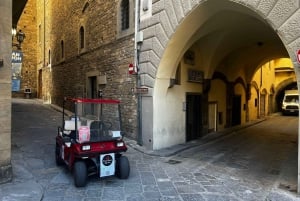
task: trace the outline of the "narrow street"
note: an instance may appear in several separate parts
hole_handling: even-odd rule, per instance
[[[105,200],[128,201],[234,201],[277,201],[300,200],[295,194],[297,179],[297,140],[298,118],[291,116],[273,116],[262,122],[223,137],[200,146],[196,146],[169,157],[150,156],[130,147],[125,155],[129,157],[132,172],[127,180],[120,180],[115,177],[109,177],[102,179],[93,177],[89,179],[87,186],[83,188],[74,187],[72,174],[64,167],[56,167],[54,156],[55,137],[57,130],[57,126],[61,124],[61,114],[48,105],[43,105],[39,101],[31,99],[13,99],[12,134],[12,161],[14,176],[13,183],[0,185],[0,200],[5,201],[10,200],[75,201]]]
[[[298,118],[294,116],[273,116],[266,121],[236,132],[228,136],[213,143],[187,150],[172,158],[172,160],[179,161],[186,163],[193,164],[195,168],[199,172],[218,178],[222,178],[222,185],[225,185],[228,191],[224,192],[224,189],[213,186],[214,190],[229,194],[230,190],[234,190],[244,200],[264,200],[264,197],[270,196],[269,194],[272,188],[280,188],[292,192],[296,192],[297,178],[297,140]],[[274,198],[272,200],[278,200]]]

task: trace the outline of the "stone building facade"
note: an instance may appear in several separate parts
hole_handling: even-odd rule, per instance
[[[12,180],[11,151],[11,49],[11,35],[12,13],[12,0],[4,0],[0,2],[0,16],[1,20],[0,25],[1,29],[0,30],[0,92],[0,124],[1,128],[0,139],[0,183],[6,182]]]
[[[291,58],[295,71],[299,89],[299,63],[296,54],[300,46],[300,26],[298,22],[300,15],[300,8],[299,1],[295,0],[282,1],[250,0],[226,0],[222,1],[214,0],[197,0],[183,1],[153,0],[148,8],[143,8],[143,12],[151,12],[148,16],[142,19],[140,23],[140,29],[143,33],[144,39],[140,55],[140,73],[142,77],[142,85],[147,86],[152,93],[142,97],[143,123],[143,144],[153,149],[158,149],[186,142],[187,138],[186,132],[190,126],[199,136],[209,132],[209,114],[210,94],[218,94],[212,89],[217,89],[224,94],[213,102],[217,103],[226,102],[226,116],[216,113],[214,117],[216,121],[221,116],[227,127],[235,125],[236,117],[234,112],[238,110],[240,121],[247,121],[247,117],[251,82],[254,73],[262,64],[275,58]],[[191,95],[201,106],[195,110],[189,111],[187,106]],[[178,68],[181,73],[181,83],[173,85]],[[223,89],[217,87],[211,88],[216,82],[221,80]],[[188,73],[199,74],[199,79],[190,78]],[[193,116],[198,120],[190,125],[190,120]]]
[[[38,97],[51,104],[62,105],[63,96],[96,98],[101,90],[104,98],[109,98],[120,99],[122,103],[121,108],[123,120],[123,128],[128,137],[136,138],[137,128],[137,98],[133,91],[136,86],[136,76],[128,74],[128,65],[134,62],[134,43],[133,39],[134,35],[134,0],[127,1],[125,8],[122,8],[121,1],[92,1],[88,0],[84,1],[80,0],[66,2],[58,0],[46,1],[37,1],[37,9],[42,12],[37,12],[37,51]],[[122,29],[122,24],[121,15],[126,15],[127,27]],[[129,9],[124,11],[122,9]]]
[[[97,97],[98,91],[102,90],[104,97],[120,99],[123,103],[122,109],[125,131],[132,138],[142,135],[142,144],[149,149],[159,149],[182,143],[207,134],[210,129],[210,119],[212,118],[224,128],[248,121],[252,79],[254,74],[261,65],[268,61],[279,58],[290,58],[294,67],[299,89],[299,58],[296,53],[300,47],[300,6],[298,0],[221,0],[144,0],[138,1],[139,25],[138,33],[141,37],[138,45],[139,55],[139,69],[138,76],[128,75],[128,63],[135,63],[134,52],[137,44],[133,40],[135,34],[134,27],[135,0],[102,1],[98,0],[76,0],[70,1],[48,0],[40,1],[31,0],[27,2],[35,2],[38,11],[36,15],[36,43],[37,65],[36,84],[37,96],[46,102],[59,105],[64,96]],[[148,89],[148,93],[138,97],[132,93],[137,85]],[[10,152],[10,148],[5,143],[2,150]],[[210,112],[220,108],[222,104],[224,112]],[[258,94],[269,95],[267,90]],[[9,130],[4,137],[9,137]],[[1,160],[5,164],[6,158]]]
[[[292,0],[286,4],[280,1],[274,1],[271,8],[265,1],[218,1],[214,0],[204,1],[194,1],[140,0],[137,5],[135,0],[103,1],[94,1],[90,0],[66,2],[46,0],[42,1],[28,0],[35,3],[38,11],[36,15],[37,47],[36,91],[38,97],[49,103],[60,105],[63,96],[97,97],[100,89],[105,97],[121,99],[125,130],[128,135],[136,139],[138,135],[142,136],[142,144],[150,149],[159,149],[182,143],[207,134],[211,129],[209,124],[211,117],[216,122],[219,130],[249,121],[251,112],[249,108],[253,75],[262,64],[273,59],[294,57],[285,41],[284,35],[291,41],[294,33],[285,28],[284,21],[278,23],[277,16],[283,16],[293,24],[293,20],[297,18],[298,1]],[[139,69],[138,76],[128,74],[128,63],[134,63],[134,49],[136,44],[139,51]],[[134,43],[134,14],[138,10],[138,34],[144,36]],[[188,97],[198,99],[200,106],[197,115],[194,109],[187,110],[189,104]],[[140,97],[133,93],[137,85],[146,88],[148,92]],[[209,111],[209,107],[218,107],[218,112],[212,116]],[[189,126],[193,129],[191,138],[187,135]],[[272,96],[259,91],[254,93]],[[196,80],[189,75],[197,75]],[[198,120],[188,120],[189,116]],[[124,14],[129,20],[123,20]],[[223,88],[219,92],[214,91]],[[279,33],[277,28],[281,28]],[[193,122],[190,126],[189,121]]]

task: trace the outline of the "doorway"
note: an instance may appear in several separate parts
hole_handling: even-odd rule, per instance
[[[202,124],[202,108],[201,110],[202,96],[199,94],[187,94],[186,97],[186,141],[189,141],[194,140],[200,137],[201,137],[201,133],[203,125]]]
[[[240,95],[236,95],[233,97],[232,108],[232,126],[239,125],[241,124],[241,97]]]
[[[89,77],[88,78],[87,94],[88,99],[89,98],[98,98],[97,91],[97,76],[91,76]]]
[[[260,99],[260,115],[261,119],[263,117],[265,117],[266,111],[265,112],[266,107],[265,109],[266,103],[266,95],[265,94],[261,94]]]
[[[92,98],[90,99],[98,98],[97,93],[97,76],[91,76],[87,77],[87,98]],[[97,115],[97,111],[94,104],[92,104],[90,105],[89,106],[85,108],[85,109],[90,112],[87,113],[90,113],[92,115]]]
[[[37,98],[42,99],[42,93],[43,95],[42,87],[43,89],[42,84],[42,70],[41,68],[38,72],[38,88],[37,92],[38,90]]]
[[[216,132],[217,130],[217,102],[210,102],[208,105],[208,132]]]

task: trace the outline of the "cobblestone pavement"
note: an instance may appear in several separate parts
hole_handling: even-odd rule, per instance
[[[109,177],[101,179],[94,177],[90,177],[87,186],[82,188],[74,187],[72,174],[64,167],[55,166],[54,153],[55,137],[61,118],[61,114],[50,107],[42,104],[35,100],[14,99],[13,108],[12,155],[12,162],[14,174],[12,183],[0,185],[0,200],[5,201],[21,200],[64,201],[92,201],[96,200],[111,201],[229,201],[280,201],[299,200],[294,191],[297,173],[297,164],[294,163],[297,158],[297,149],[294,143],[295,137],[284,141],[287,145],[276,153],[289,153],[285,155],[281,154],[276,158],[266,161],[271,164],[263,165],[265,154],[259,161],[257,158],[251,159],[252,155],[245,154],[250,145],[242,144],[239,149],[236,145],[242,141],[231,138],[217,141],[198,146],[168,157],[150,156],[130,147],[125,154],[129,159],[131,167],[130,177],[126,180],[121,180],[115,177]],[[255,155],[260,155],[260,147],[265,145],[259,143],[257,148],[252,149],[251,153],[258,151]],[[271,138],[273,145],[279,143],[275,138]],[[285,171],[280,171],[283,159]],[[245,134],[241,139],[250,137]],[[257,166],[252,160],[257,160]]]

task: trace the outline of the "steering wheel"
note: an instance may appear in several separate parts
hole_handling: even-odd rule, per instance
[[[99,118],[95,115],[88,114],[87,113],[86,118],[92,120],[97,120]]]
[[[108,130],[110,130],[112,127],[112,123],[108,121],[104,122],[103,121],[104,127]]]
[[[109,135],[109,131],[112,127],[112,123],[107,121],[108,122],[104,121],[106,122],[102,121],[95,121],[93,122],[92,122],[90,127],[92,128],[90,129],[95,129],[99,131],[102,135],[106,135],[107,136]]]

